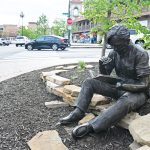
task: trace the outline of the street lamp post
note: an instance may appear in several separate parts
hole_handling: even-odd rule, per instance
[[[69,0],[68,9],[68,18],[70,18],[70,0]],[[70,34],[71,32],[69,28],[68,29],[68,35],[69,45],[70,43]]]
[[[21,11],[20,16],[22,19],[22,37],[23,35],[23,23],[24,13],[22,12]]]

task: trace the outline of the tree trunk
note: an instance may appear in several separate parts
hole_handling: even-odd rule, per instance
[[[102,50],[101,57],[104,56],[105,56],[106,46],[106,35],[105,33],[104,38]]]
[[[106,41],[107,43],[106,38],[106,34],[105,32],[104,38],[103,47],[102,48],[102,52],[101,56],[105,56],[106,46]],[[107,14],[107,18],[110,18],[111,16],[111,10],[108,10]]]

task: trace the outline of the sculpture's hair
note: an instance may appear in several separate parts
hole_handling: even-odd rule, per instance
[[[122,40],[129,41],[130,37],[130,33],[128,29],[129,28],[124,27],[126,26],[120,25],[116,25],[114,26],[108,30],[107,35],[106,39],[107,37],[107,43],[110,44],[110,39],[115,36],[116,39],[117,37],[119,41],[119,39]]]

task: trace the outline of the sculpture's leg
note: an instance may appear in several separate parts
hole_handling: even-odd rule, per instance
[[[110,127],[120,120],[128,113],[131,111],[136,109],[143,105],[146,101],[147,98],[145,94],[143,93],[134,93],[126,92],[126,93],[122,95],[114,105],[110,107],[105,111],[95,118],[89,122],[92,126],[95,132],[99,132],[106,129]]]
[[[85,113],[87,110],[92,98],[94,93],[96,93],[111,97],[116,97],[118,96],[118,92],[114,86],[104,82],[98,81],[100,80],[92,79],[87,79],[83,84],[79,95],[77,99],[76,106],[75,110],[69,114],[69,115],[65,117],[60,119],[60,123],[63,124],[69,124],[75,122],[77,122],[83,118]]]
[[[94,93],[104,95],[102,96],[107,96],[113,98],[118,98],[118,94],[119,94],[117,90],[114,85],[109,84],[105,82],[100,81],[95,79],[87,79],[87,81],[86,79],[82,85],[82,87],[76,102],[76,107],[81,109],[84,112],[86,112],[90,103]]]

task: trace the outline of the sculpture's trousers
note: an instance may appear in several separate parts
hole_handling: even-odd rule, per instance
[[[145,93],[141,92],[136,93],[121,91],[116,89],[115,85],[112,85],[106,82],[104,82],[94,79],[86,79],[83,84],[77,100],[76,103],[76,107],[80,108],[82,111],[86,112],[90,103],[94,93],[109,97],[116,99],[117,99],[116,103],[114,104],[98,116],[89,122],[92,126],[95,132],[99,132],[106,129],[110,127],[116,123],[120,120],[128,113],[131,111],[136,109],[143,105],[146,101],[147,97]]]

